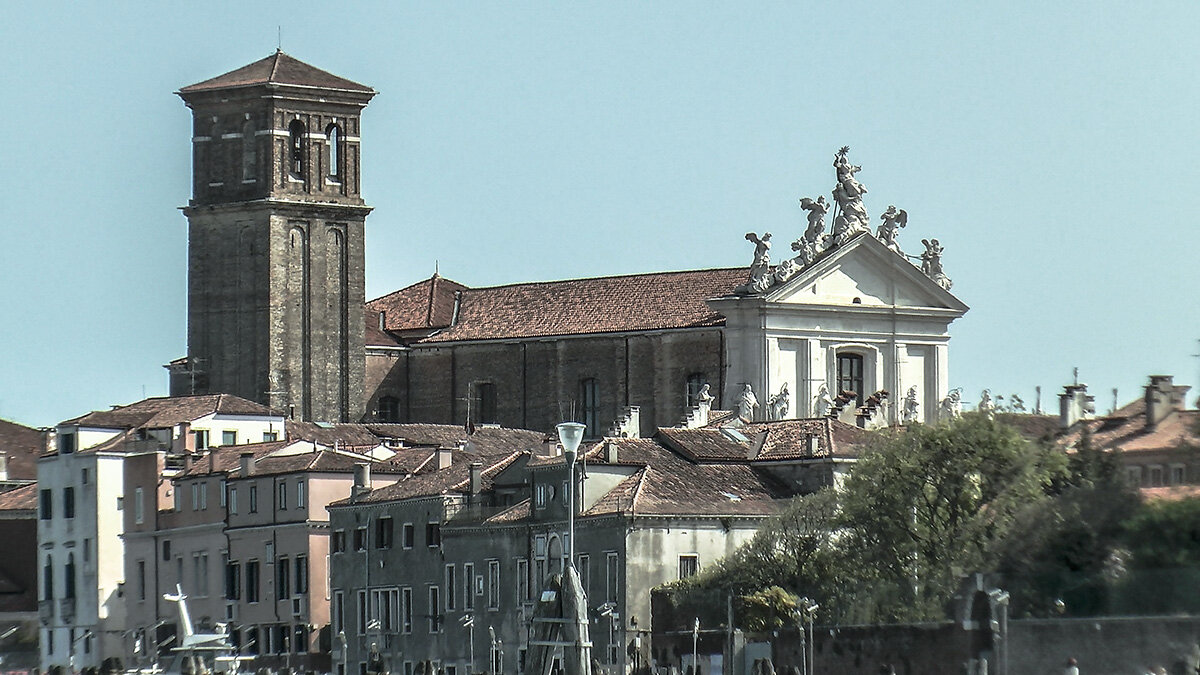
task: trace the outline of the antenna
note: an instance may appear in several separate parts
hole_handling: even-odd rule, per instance
[[[1111,414],[1115,413],[1118,408],[1118,388],[1112,388],[1113,402],[1112,409],[1110,413]]]
[[[439,275],[439,265],[440,261],[436,259],[435,260],[435,270],[434,275],[437,276]]]
[[[277,25],[277,51],[282,51],[282,32],[281,25]]]
[[[1073,367],[1073,384],[1078,387],[1079,382],[1078,377],[1079,371],[1079,367]]]

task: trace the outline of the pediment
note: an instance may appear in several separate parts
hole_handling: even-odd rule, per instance
[[[822,257],[787,281],[771,289],[762,296],[769,303],[804,305],[831,305],[892,307],[933,308],[965,312],[969,308],[952,294],[933,281],[909,260],[886,247],[867,232]]]

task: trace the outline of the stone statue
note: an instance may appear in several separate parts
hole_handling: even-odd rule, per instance
[[[779,393],[769,398],[768,403],[769,414],[771,420],[780,420],[785,419],[790,407],[790,395],[786,381],[782,386]]]
[[[959,418],[961,414],[961,388],[955,388],[949,392],[947,397],[940,402],[939,411],[939,418],[945,420],[951,420]]]
[[[813,408],[814,416],[821,417],[828,415],[834,406],[834,402],[825,383],[821,383],[814,399],[814,404]]]
[[[815,200],[805,197],[800,200],[801,209],[808,211],[808,226],[802,238],[815,246],[820,244],[824,234],[825,226],[824,218],[830,207],[822,195]]]
[[[905,398],[903,403],[902,418],[905,424],[915,423],[919,421],[919,404],[917,388],[915,385],[910,387]]]
[[[746,421],[754,421],[754,409],[759,407],[759,402],[753,392],[750,383],[743,384],[743,389],[739,397],[737,405],[740,418]]]
[[[745,235],[746,240],[756,245],[747,283],[737,286],[733,291],[738,294],[749,294],[760,293],[767,290],[776,282],[770,270],[770,243],[771,235],[768,231],[760,237],[751,231]]]
[[[876,231],[876,237],[886,246],[899,254],[904,255],[897,241],[898,230],[905,227],[907,223],[907,213],[902,209],[897,209],[894,205],[890,205],[881,216],[882,223]]]
[[[925,252],[921,254],[922,266],[922,271],[937,284],[946,290],[950,290],[952,282],[943,272],[941,260],[941,255],[944,249],[936,239],[927,240],[921,239],[926,248]]]
[[[808,240],[806,236],[796,240],[791,245],[792,250],[799,253],[793,260],[802,267],[809,265],[814,261],[818,252],[818,244]]]
[[[704,383],[697,394],[696,399],[698,404],[702,406],[710,407],[714,398],[710,392],[710,383]]]
[[[834,219],[833,230],[834,245],[841,245],[858,233],[869,229],[870,219],[861,198],[868,191],[854,176],[862,167],[850,164],[848,158],[849,146],[844,146],[837,153],[833,162],[837,175],[837,183],[832,196],[842,212]]]
[[[991,397],[989,389],[984,389],[981,394],[981,399],[976,410],[990,420],[994,418],[996,407]]]

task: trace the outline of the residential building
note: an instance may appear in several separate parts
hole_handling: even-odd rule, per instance
[[[345,634],[346,652],[334,653],[335,672],[364,673],[370,646],[377,645],[391,672],[411,674],[420,662],[429,661],[447,673],[521,673],[527,653],[531,612],[547,577],[563,570],[567,533],[567,470],[556,443],[545,443],[521,452],[482,453],[465,449],[439,450],[437,470],[379,487],[360,481],[352,497],[329,505],[331,529],[350,544],[332,554],[333,632]],[[589,599],[593,656],[617,673],[634,662],[650,663],[650,588],[694,573],[738,548],[791,496],[834,484],[856,456],[866,431],[828,418],[721,427],[659,429],[654,438],[607,438],[582,452],[578,472],[575,562]]]
[[[125,541],[126,522],[143,525],[168,496],[170,475],[185,469],[188,461],[218,438],[231,442],[261,441],[282,434],[284,418],[251,401],[224,394],[167,398],[152,398],[110,410],[93,412],[58,424],[55,449],[38,460],[38,555],[39,617],[41,621],[41,662],[43,670],[53,665],[100,666],[107,657],[126,657],[127,604]],[[150,477],[126,490],[126,460],[146,455]]]

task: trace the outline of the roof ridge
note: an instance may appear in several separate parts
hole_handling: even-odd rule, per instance
[[[272,64],[272,68],[268,80],[269,82],[274,81],[276,76],[279,63],[280,57],[283,53],[281,48],[277,48],[277,50],[273,56],[274,60]]]
[[[744,270],[746,266],[733,266],[680,270],[672,270],[652,272],[606,275],[550,280],[518,282],[488,286],[467,287],[468,291],[490,290],[526,286],[535,286],[588,281],[624,279],[660,276],[672,274],[685,274],[711,272],[720,272]]]
[[[635,513],[637,509],[638,503],[652,467],[647,463],[639,473],[639,477],[631,499],[630,512]]]

